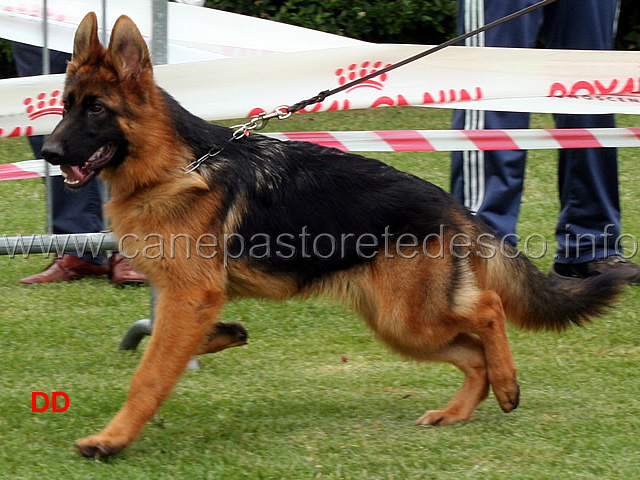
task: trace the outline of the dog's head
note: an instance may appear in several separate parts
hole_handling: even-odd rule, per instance
[[[99,40],[96,14],[92,12],[87,14],[79,26],[75,36],[72,60],[68,64],[63,98],[64,106],[63,118],[43,146],[42,155],[50,164],[60,165],[67,187],[79,188],[85,185],[103,168],[116,168],[127,156],[129,147],[128,136],[132,117],[136,109],[145,104],[148,86],[153,84],[152,66],[147,47],[138,29],[130,18],[121,15],[114,26],[108,49],[103,48]]]

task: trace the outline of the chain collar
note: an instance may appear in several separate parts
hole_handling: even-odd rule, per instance
[[[234,130],[232,135],[225,145],[219,148],[214,147],[209,150],[206,154],[181,169],[186,173],[191,173],[198,169],[205,161],[218,155],[225,149],[228,144],[249,135],[252,130],[262,130],[272,118],[277,118],[281,120],[287,119],[292,113],[287,110],[287,107],[279,107],[269,114],[262,113],[252,118],[247,122],[243,124],[237,125],[230,127]]]

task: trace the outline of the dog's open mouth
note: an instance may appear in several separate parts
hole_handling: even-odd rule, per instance
[[[108,164],[114,156],[117,149],[116,143],[109,143],[96,150],[86,162],[81,165],[61,165],[60,167],[65,184],[71,188],[80,188],[87,184],[92,179],[96,176],[100,169]]]

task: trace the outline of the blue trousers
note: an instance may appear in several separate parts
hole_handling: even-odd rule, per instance
[[[102,208],[102,184],[97,178],[80,190],[73,191],[65,187],[63,177],[55,176],[51,178],[51,189],[49,193],[52,203],[53,233],[58,234],[87,233],[103,231],[104,227]],[[42,51],[41,47],[12,42],[12,52],[19,76],[33,76],[42,74]],[[50,73],[64,73],[70,55],[62,52],[50,51]],[[42,158],[41,151],[45,138],[41,136],[33,136],[29,139],[35,158]],[[83,259],[97,263],[102,263],[104,259],[95,259],[89,254],[85,254]]]
[[[555,261],[561,263],[581,263],[615,254],[615,241],[620,235],[620,211],[618,187],[617,152],[615,148],[601,149],[565,149],[559,151],[558,180],[561,207],[555,232],[558,245]],[[558,0],[554,3],[468,39],[465,44],[472,46],[520,47],[533,48],[541,38],[547,48],[604,50],[613,48],[619,0]],[[480,218],[500,237],[515,234],[522,193],[527,151],[487,151],[483,152],[454,152],[452,156],[451,193]],[[458,27],[461,33],[469,31],[535,3],[538,0],[458,0]],[[529,113],[457,110],[453,116],[453,129],[484,129],[529,128]],[[614,115],[556,115],[554,117],[557,128],[582,128],[615,127]]]

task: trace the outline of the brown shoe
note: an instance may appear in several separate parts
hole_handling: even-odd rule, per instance
[[[561,264],[555,263],[550,273],[554,277],[563,279],[586,278],[594,276],[611,271],[615,271],[631,285],[636,285],[640,284],[640,266],[620,256],[614,255],[605,258],[578,264]]]
[[[63,256],[58,258],[41,273],[35,274],[20,280],[22,284],[43,284],[64,281],[72,281],[80,279],[87,276],[103,276],[108,274],[108,267],[88,262],[80,258],[65,253]]]
[[[118,286],[135,285],[139,285],[147,282],[146,276],[132,267],[128,260],[119,253],[114,253],[110,258],[109,264],[110,266],[110,276],[111,282]]]

